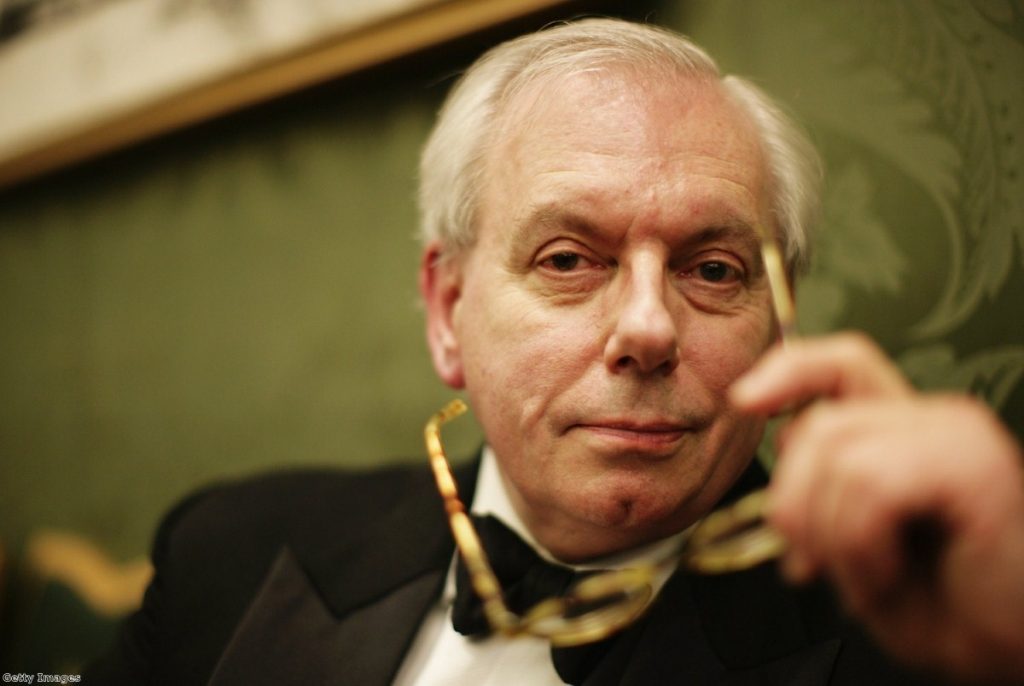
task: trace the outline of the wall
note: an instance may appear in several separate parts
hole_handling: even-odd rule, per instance
[[[168,137],[2,194],[0,215],[0,537],[16,544],[34,526],[58,526],[85,533],[124,557],[144,551],[160,512],[201,483],[273,466],[324,463],[360,468],[395,459],[422,460],[420,424],[449,394],[433,377],[422,343],[422,320],[415,303],[414,176],[417,153],[453,69],[482,47],[482,41],[455,55],[434,55],[426,66],[406,62]],[[808,333],[857,326],[873,333],[922,386],[974,389],[1000,410],[1019,435],[1024,434],[1024,307],[1022,136],[1024,129],[1024,7],[1018,2],[664,0],[637,4],[632,12],[684,31],[709,48],[726,70],[749,75],[790,104],[825,153],[830,171],[825,220],[815,267],[800,289],[801,319]],[[476,439],[472,430],[459,438],[457,451],[469,450]]]

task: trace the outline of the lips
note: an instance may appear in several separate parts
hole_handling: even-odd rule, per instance
[[[690,431],[689,427],[675,423],[663,421],[641,422],[613,420],[580,423],[573,426],[573,428],[598,441],[620,449],[645,452],[659,452],[675,447],[682,438]]]

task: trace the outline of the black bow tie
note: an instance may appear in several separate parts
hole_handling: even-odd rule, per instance
[[[543,559],[524,541],[499,520],[489,516],[472,516],[474,525],[503,591],[503,597],[510,610],[521,615],[538,603],[549,598],[564,595],[572,584],[587,575]],[[467,570],[460,554],[456,570],[456,595],[452,611],[453,626],[458,633],[471,637],[483,638],[491,633],[481,602],[472,588]],[[568,684],[579,684],[584,680],[607,650],[614,637],[596,643],[568,648],[552,648],[552,658],[558,675]]]

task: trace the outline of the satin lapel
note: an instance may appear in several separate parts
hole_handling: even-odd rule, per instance
[[[250,607],[221,658],[210,682],[211,686],[243,683],[384,685],[389,683],[417,629],[421,618],[437,595],[443,579],[443,571],[433,571],[409,581],[373,602],[338,619],[325,605],[291,552],[285,548],[278,557],[261,590]]]
[[[454,548],[441,500],[435,489],[429,467],[394,483],[401,494],[400,505],[389,512],[375,514],[361,531],[332,546],[328,535],[304,543],[306,547],[282,550],[219,661],[210,684],[260,683],[389,684],[431,603],[439,596]],[[455,470],[461,493],[471,499],[478,465],[477,461]]]
[[[454,544],[441,498],[437,492],[433,474],[425,463],[403,487],[404,493],[399,506],[387,513],[377,513],[353,544],[344,546],[316,545],[296,552],[328,606],[338,615],[343,615],[431,570],[447,570],[454,550]],[[459,492],[466,503],[471,502],[479,464],[477,460],[454,470]]]

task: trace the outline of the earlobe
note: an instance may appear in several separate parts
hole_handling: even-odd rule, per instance
[[[454,323],[454,314],[461,298],[462,276],[460,262],[443,252],[440,244],[433,242],[424,248],[419,271],[419,289],[425,307],[427,340],[435,370],[443,382],[450,387],[460,390],[465,385],[460,345]]]

